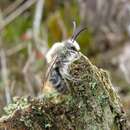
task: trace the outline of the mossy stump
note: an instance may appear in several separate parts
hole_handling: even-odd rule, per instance
[[[69,66],[68,73],[73,77],[72,80],[67,80],[69,87],[69,92],[65,95],[58,93],[54,94],[50,94],[49,96],[42,98],[25,97],[19,98],[14,100],[12,104],[8,105],[5,109],[6,114],[0,120],[0,127],[5,128],[11,130],[128,130],[128,125],[126,117],[121,104],[119,98],[114,90],[109,77],[106,71],[99,69],[95,66],[91,64],[87,57],[80,53],[80,57],[73,62]]]

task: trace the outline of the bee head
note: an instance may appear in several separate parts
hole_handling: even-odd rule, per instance
[[[54,44],[48,52],[47,51],[46,58],[47,62],[50,63],[53,59],[55,55],[62,51],[64,47],[65,47],[70,50],[77,51],[81,50],[80,49],[80,46],[79,45],[76,41],[76,39],[82,31],[83,31],[87,28],[80,28],[82,27],[76,28],[76,24],[77,23],[73,22],[74,28],[73,26],[74,30],[73,28],[73,34],[71,38],[67,40],[62,42],[58,42]]]
[[[80,46],[79,45],[76,41],[76,40],[80,33],[84,31],[85,30],[87,29],[85,28],[80,28],[82,27],[76,28],[76,24],[74,20],[73,25],[73,34],[71,38],[69,40],[65,41],[66,46],[67,48],[75,51],[79,51],[80,50]]]
[[[65,44],[66,48],[71,50],[78,51],[80,50],[80,46],[79,45],[76,41],[72,41],[70,38],[69,40],[65,41]]]

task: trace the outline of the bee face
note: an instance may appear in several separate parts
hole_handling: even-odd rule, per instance
[[[67,48],[68,49],[76,51],[79,51],[80,49],[80,48],[79,44],[75,41],[68,39],[70,40],[65,41],[64,43]]]

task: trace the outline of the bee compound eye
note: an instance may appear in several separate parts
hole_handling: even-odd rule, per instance
[[[69,47],[72,49],[70,50],[75,50],[77,49],[73,46]]]

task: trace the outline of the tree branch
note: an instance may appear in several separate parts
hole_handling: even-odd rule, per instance
[[[4,28],[6,26],[11,22],[17,17],[20,15],[31,6],[38,0],[27,0],[27,2],[26,2],[22,5],[16,10],[4,19],[2,20],[5,21],[1,23],[3,23],[0,27],[0,33]]]

